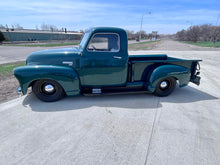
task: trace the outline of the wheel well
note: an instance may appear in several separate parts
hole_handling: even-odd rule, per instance
[[[52,80],[59,84],[62,88],[65,94],[66,94],[66,92],[63,87],[60,83],[53,79],[39,79],[32,81],[29,85],[28,87],[32,87],[35,82],[41,80]]]
[[[172,78],[173,78],[177,81],[179,81],[177,77],[171,76],[166,76]],[[166,78],[165,76],[164,78]]]
[[[39,80],[35,80],[31,82],[28,87],[32,87],[35,82]],[[40,79],[39,79],[40,80]]]

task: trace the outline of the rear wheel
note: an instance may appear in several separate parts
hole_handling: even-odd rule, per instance
[[[53,80],[50,80],[45,79],[41,80],[37,80],[34,84],[33,83],[32,90],[37,97],[41,100],[47,102],[51,102],[59,100],[65,96],[65,93],[63,89],[60,84]]]
[[[154,92],[154,95],[164,97],[162,96],[167,96],[171,94],[174,90],[176,86],[176,79],[172,77],[168,77],[164,78],[158,82],[156,88]]]

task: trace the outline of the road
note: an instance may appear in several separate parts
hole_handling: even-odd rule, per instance
[[[157,42],[159,43],[155,46],[153,50],[160,50],[165,51],[163,50],[176,51],[220,51],[220,48],[214,48],[204,47],[200,47],[195,45],[187,44],[179,42],[178,42],[171,40],[162,40],[161,42]]]
[[[29,47],[13,46],[0,46],[0,64],[16,62],[21,61],[25,61],[28,55],[33,52],[42,50],[47,49],[51,49],[62,48],[69,47],[71,46],[54,47]]]
[[[0,44],[0,64],[11,63],[13,62],[24,61],[26,60],[27,56],[33,52],[48,49],[53,49],[68,48],[72,46],[67,46],[49,47],[31,47],[13,46],[1,46]],[[133,40],[131,41],[128,42],[130,43],[137,43],[137,41]],[[148,40],[141,40],[141,42],[150,41]],[[74,46],[71,47],[75,47],[75,44]]]
[[[166,53],[170,56],[191,59],[202,59],[201,66],[201,85],[199,86],[192,84],[184,88],[177,88],[171,96],[159,98],[150,94],[142,94],[107,96],[83,97],[83,96],[68,98],[62,100],[54,103],[45,103],[40,101],[32,94],[0,104],[0,164],[8,165],[15,164],[46,164],[57,165],[70,164],[83,165],[87,164],[94,165],[117,165],[121,164],[136,165],[183,165],[188,164],[199,165],[203,164],[216,165],[220,165],[220,113],[219,109],[220,105],[220,69],[219,65],[220,59],[220,51],[185,51],[153,50],[151,51],[142,51],[128,52],[131,54],[149,54]]]

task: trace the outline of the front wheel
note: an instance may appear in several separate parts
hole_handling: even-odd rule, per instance
[[[164,78],[158,82],[156,88],[154,92],[154,95],[162,97],[170,95],[174,90],[176,86],[176,79],[172,77],[168,77]]]
[[[41,100],[47,102],[51,102],[59,100],[65,96],[65,93],[63,89],[60,84],[53,80],[50,80],[44,79],[42,80],[38,80],[33,84],[32,89],[33,93]]]

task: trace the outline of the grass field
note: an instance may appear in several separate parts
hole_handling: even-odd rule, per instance
[[[25,64],[25,62],[18,62],[14,63],[4,64],[0,65],[0,76],[3,77],[7,76],[8,75],[12,75],[13,69],[20,66],[24,66]]]
[[[195,43],[192,41],[182,41],[182,43],[185,43],[194,45],[202,47],[220,47],[220,42],[216,42],[215,45],[216,46],[214,46],[213,42],[205,41],[198,41]]]
[[[128,49],[131,50],[145,50],[149,49],[150,44],[152,47],[152,44],[155,44],[160,41],[147,41],[145,42],[136,43],[130,44],[128,45]]]
[[[77,45],[80,43],[75,42],[73,43],[64,43],[50,44],[5,44],[5,46],[18,46],[33,47],[48,47],[63,46],[73,45]]]

